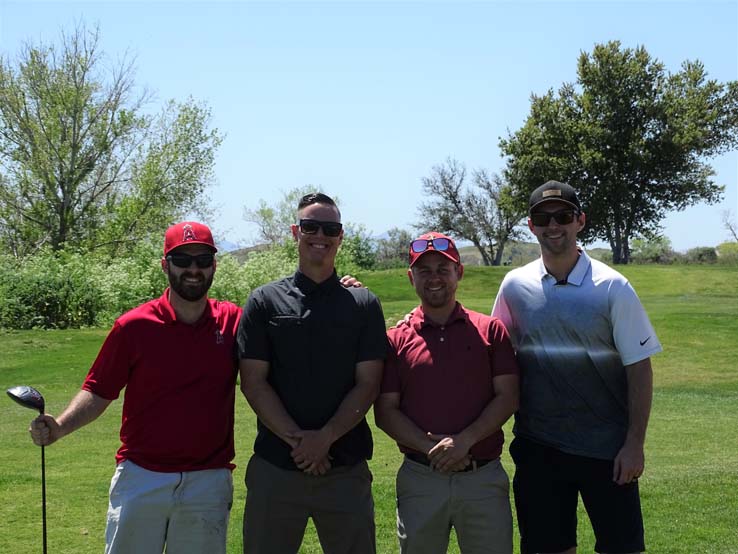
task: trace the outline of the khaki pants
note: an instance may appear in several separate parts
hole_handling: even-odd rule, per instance
[[[509,478],[498,459],[472,471],[444,474],[434,471],[430,467],[405,459],[397,475],[397,526],[401,553],[406,554],[446,554],[451,527],[455,528],[461,554],[512,554],[512,519],[509,495]]]
[[[243,526],[245,554],[296,554],[299,550],[309,517],[313,520],[324,554],[376,554],[375,540],[374,507],[371,492],[372,477],[366,461],[353,466],[337,467],[322,476],[312,476],[299,471],[284,470],[267,462],[255,454],[249,462],[246,474],[247,493]]]
[[[161,554],[166,546],[166,554],[224,554],[226,550],[227,528],[233,493],[231,469],[217,469],[187,472],[167,473],[149,471],[128,460],[118,465],[111,482],[106,532],[106,554]]]

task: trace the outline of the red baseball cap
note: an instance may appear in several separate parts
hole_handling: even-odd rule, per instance
[[[165,234],[164,249],[165,258],[173,249],[186,244],[202,244],[210,247],[215,252],[217,252],[211,231],[206,225],[197,222],[188,221],[175,224],[168,228]]]
[[[460,255],[452,239],[445,235],[435,232],[429,232],[421,235],[410,243],[409,254],[409,264],[411,268],[419,258],[424,254],[428,252],[437,252],[445,256],[452,261],[458,264],[460,263]]]

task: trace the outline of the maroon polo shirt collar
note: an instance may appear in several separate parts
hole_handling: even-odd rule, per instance
[[[412,319],[412,324],[415,330],[418,331],[425,327],[436,327],[447,326],[458,321],[468,322],[469,318],[468,314],[461,304],[457,301],[454,309],[448,319],[444,324],[440,325],[434,322],[430,318],[426,318],[423,310],[422,305],[417,308],[413,314]]]

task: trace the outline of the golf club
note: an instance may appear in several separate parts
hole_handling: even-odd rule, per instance
[[[45,404],[44,398],[35,388],[28,386],[18,386],[10,388],[6,391],[9,397],[19,404],[29,409],[38,410],[39,414],[44,414]],[[42,483],[42,510],[43,532],[43,553],[47,554],[47,534],[46,511],[45,461],[45,455],[44,446],[41,446],[41,461]]]

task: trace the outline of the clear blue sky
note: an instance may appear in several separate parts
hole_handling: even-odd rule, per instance
[[[497,141],[521,126],[528,113],[530,93],[541,93],[575,79],[576,57],[597,43],[618,39],[627,47],[642,45],[673,72],[687,59],[700,59],[711,77],[723,82],[738,79],[738,5],[737,1],[623,2],[500,2],[380,1],[310,2],[72,2],[0,1],[0,51],[14,56],[23,41],[57,40],[61,26],[69,28],[77,21],[100,25],[103,49],[113,60],[128,51],[136,56],[137,82],[157,91],[156,102],[190,95],[211,105],[216,126],[227,135],[216,162],[217,185],[211,193],[220,217],[210,224],[231,241],[249,243],[255,230],[241,218],[244,206],[255,207],[259,199],[276,202],[286,190],[306,184],[320,184],[327,193],[341,197],[344,221],[363,224],[374,234],[415,223],[421,195],[421,178],[450,155],[471,168],[503,169]],[[664,222],[665,232],[677,250],[719,243],[729,238],[720,221],[721,212],[728,209],[738,216],[738,153],[712,160],[718,182],[727,188],[721,205],[699,205],[669,216]]]

